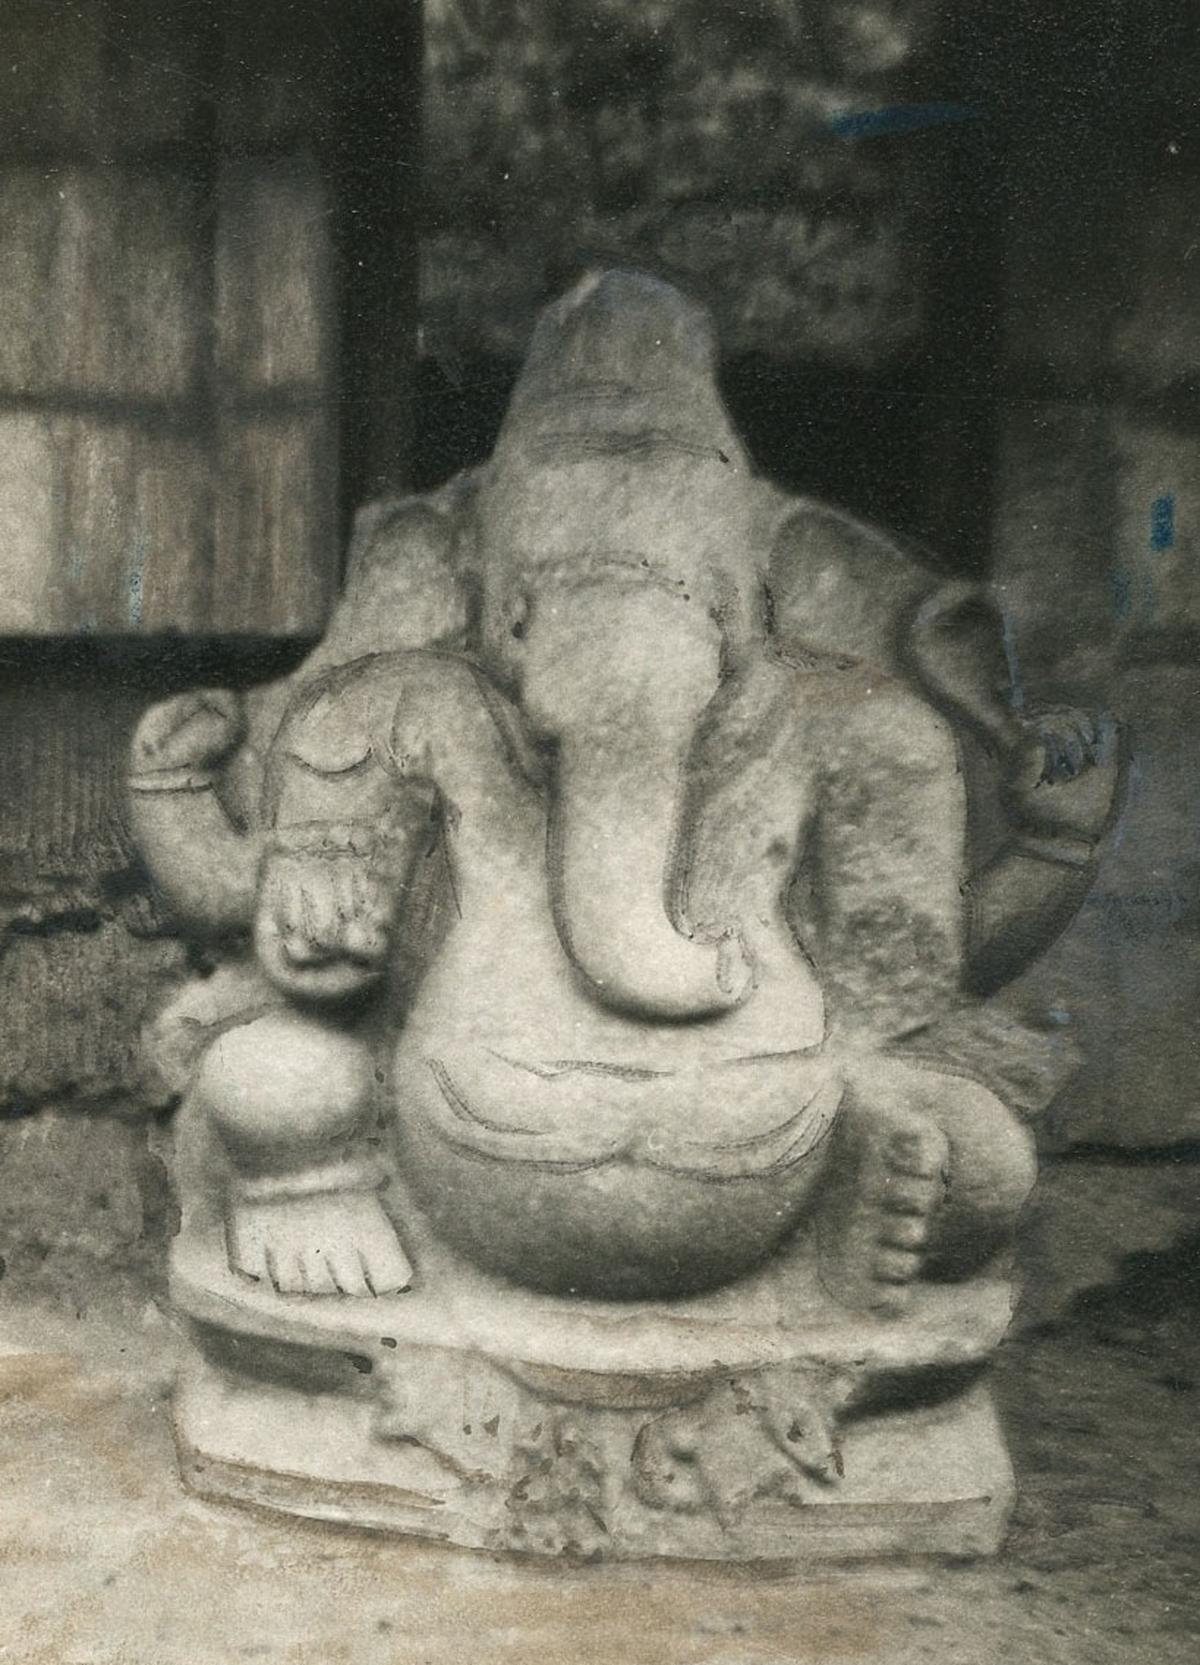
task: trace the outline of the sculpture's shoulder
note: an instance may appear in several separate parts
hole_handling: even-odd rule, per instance
[[[391,754],[398,706],[415,704],[424,709],[436,709],[450,699],[481,701],[485,685],[475,664],[462,652],[453,650],[402,648],[390,651],[370,653],[318,669],[298,683],[273,742],[272,753],[297,761],[313,772],[328,775],[346,774],[364,765],[372,756],[386,764]]]
[[[466,472],[435,492],[377,500],[362,507],[356,516],[348,556],[345,586],[318,654],[327,662],[407,648],[461,645],[468,628],[473,546],[471,516],[475,487],[474,475]]]
[[[450,648],[465,642],[470,612],[474,475],[466,471],[435,492],[385,498],[368,503],[356,513],[349,549],[344,587],[322,639],[298,668],[285,678],[253,690],[247,700],[247,739],[226,774],[230,802],[247,818],[255,814],[264,761],[298,690],[332,667],[355,663],[369,656],[405,649]]]

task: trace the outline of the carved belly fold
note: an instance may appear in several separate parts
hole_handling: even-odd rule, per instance
[[[492,1053],[483,1058],[449,1059],[427,1056],[422,1061],[438,1091],[424,1101],[431,1129],[446,1141],[487,1160],[572,1168],[619,1160],[716,1180],[736,1179],[781,1172],[805,1158],[823,1141],[833,1124],[839,1093],[827,1072],[802,1055],[781,1054],[684,1071],[668,1071],[598,1060],[518,1061]]]
[[[826,1058],[803,1053],[767,1054],[677,1071],[645,1068],[615,1060],[517,1060],[486,1049],[460,1048],[439,1057],[428,1052],[398,1058],[394,1086],[405,1177],[445,1238],[486,1268],[539,1287],[615,1296],[650,1296],[713,1287],[752,1269],[797,1225],[823,1165],[843,1089]]]

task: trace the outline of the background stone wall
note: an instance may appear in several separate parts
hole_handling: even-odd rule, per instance
[[[702,0],[603,0],[582,9],[563,0],[426,0],[426,206],[421,229],[421,410],[413,467],[422,484],[465,456],[486,455],[536,310],[594,264],[637,266],[681,285],[712,308],[725,357],[725,396],[760,465],[782,480],[852,497],[870,512],[977,565],[982,559],[987,511],[981,494],[956,482],[986,474],[986,439],[970,391],[986,348],[990,277],[978,259],[992,192],[973,54],[980,37],[968,40],[961,8],[944,0],[757,0],[727,7]]]
[[[389,484],[429,484],[489,449],[534,309],[593,258],[635,260],[691,283],[719,312],[726,397],[764,470],[931,540],[965,570],[991,568],[1007,607],[1027,699],[1085,698],[1117,711],[1130,731],[1130,795],[1094,898],[1025,991],[1076,1029],[1088,1061],[1043,1128],[1049,1168],[1028,1249],[1044,1312],[1111,1274],[1121,1254],[1195,1242],[1200,1136],[1194,1028],[1200,984],[1200,586],[1196,575],[1200,421],[1200,150],[1180,22],[1167,2],[1046,5],[863,0],[738,5],[426,0],[425,185],[415,193],[413,58],[394,31],[403,8],[350,4],[332,35],[324,8],[292,5],[158,8],[150,37],[139,7],[89,0],[47,30],[42,6],[9,6],[0,27],[23,93],[0,116],[0,322],[0,520],[6,553],[0,664],[0,1255],[13,1273],[77,1254],[158,1259],[172,1210],[159,1130],[171,1108],[141,1082],[135,1036],[149,1000],[189,955],[158,913],[122,827],[119,781],[129,730],[144,702],[196,681],[249,683],[295,664],[334,592],[348,507]],[[422,355],[411,363],[419,255]]]
[[[921,246],[913,228],[922,208],[921,176],[929,157],[921,147],[875,144],[866,155],[856,139],[887,134],[906,124],[895,105],[919,88],[944,7],[943,0],[764,0],[722,8],[701,0],[600,0],[584,9],[556,0],[431,0],[426,9],[428,174],[432,209],[422,242],[423,328],[432,351],[447,336],[457,350],[520,354],[536,307],[582,264],[618,262],[661,270],[710,301],[726,351],[814,357],[856,369],[880,367],[912,351],[922,326]],[[931,120],[967,115],[945,106]]]

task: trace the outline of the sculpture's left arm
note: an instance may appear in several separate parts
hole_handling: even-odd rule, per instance
[[[872,1048],[922,1027],[956,1000],[961,986],[965,946],[963,882],[966,823],[965,790],[952,730],[926,703],[894,681],[854,673],[831,680],[824,721],[814,851],[811,951],[824,987],[829,1033],[856,1047]]]
[[[973,993],[990,994],[1032,963],[1067,927],[1082,904],[1096,876],[1102,838],[1112,819],[1118,799],[1120,769],[1115,724],[1063,709],[1030,723],[1024,754],[1011,758],[1003,801],[1012,831],[1002,849],[969,880],[965,893],[968,909],[968,954],[964,980]]]
[[[321,675],[302,691],[280,729],[268,765],[269,818],[253,934],[260,964],[277,987],[304,1001],[337,1000],[371,987],[385,971],[398,914],[409,888],[412,869],[430,843],[432,786],[420,777],[399,783],[389,763],[386,731],[395,696],[389,698],[388,657],[365,658]]]
[[[1036,960],[1074,918],[1095,877],[1101,838],[1111,819],[1118,796],[1117,732],[1113,722],[1074,708],[1023,709],[1017,697],[1002,613],[986,587],[959,580],[938,585],[921,603],[904,634],[903,660],[933,704],[978,741],[1000,769],[1007,836],[1004,848],[972,877],[967,888],[968,930],[965,984],[972,993],[990,994]]]

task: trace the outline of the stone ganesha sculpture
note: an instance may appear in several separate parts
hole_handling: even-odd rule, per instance
[[[365,518],[343,604],[322,646],[288,682],[240,702],[222,691],[184,696],[148,712],[135,739],[130,813],[149,867],[182,920],[221,945],[223,969],[182,996],[160,1034],[203,1036],[176,1076],[228,1160],[227,1237],[231,1267],[286,1294],[366,1295],[400,1290],[421,1273],[406,1211],[484,1269],[539,1289],[603,1298],[666,1297],[728,1284],[809,1228],[825,1286],[846,1307],[893,1309],[916,1278],[969,1276],[999,1253],[1034,1176],[1028,1137],[986,1074],[940,1060],[929,1038],[948,1014],[962,1021],[1065,925],[1086,892],[1116,784],[1111,733],[1071,711],[1032,717],[1007,703],[1000,629],[981,588],[950,581],[848,516],[783,495],[754,476],[720,402],[706,317],[667,285],[620,272],[588,279],[542,317],[491,462],[437,495],[388,505]],[[966,745],[998,767],[1010,831],[981,873],[967,875]],[[373,1133],[382,1113],[394,1137],[394,1176]]]

